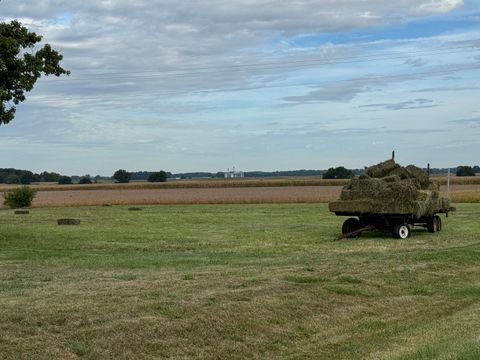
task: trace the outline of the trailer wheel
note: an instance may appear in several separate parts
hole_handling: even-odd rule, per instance
[[[405,239],[409,237],[410,235],[410,226],[407,224],[398,224],[394,226],[392,233],[393,238],[400,239]]]
[[[433,233],[437,232],[441,230],[441,220],[439,216],[435,215],[430,218],[428,224],[427,223],[427,228],[428,232]]]
[[[353,232],[358,229],[360,229],[360,222],[358,219],[354,218],[349,218],[343,223],[342,228],[342,234],[345,235]],[[351,238],[354,237],[358,237],[362,234],[361,233],[357,233],[357,234],[349,236],[347,237]]]
[[[437,231],[441,231],[442,229],[442,222],[440,216],[436,215],[435,217],[437,220],[436,219],[437,223]]]

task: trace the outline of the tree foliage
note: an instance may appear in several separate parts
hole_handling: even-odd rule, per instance
[[[31,204],[36,194],[35,190],[27,186],[23,186],[9,191],[4,193],[4,205],[11,207],[9,208],[14,208],[29,207]]]
[[[92,184],[92,181],[90,175],[86,175],[82,177],[81,177],[78,182],[78,184]]]
[[[60,61],[64,58],[55,49],[54,51],[48,43],[34,53],[33,50],[34,46],[41,41],[42,37],[33,32],[31,32],[19,22],[15,20],[9,23],[3,22],[0,23],[0,125],[9,123],[14,117],[17,105],[25,100],[25,92],[31,91],[36,81],[40,78],[42,74],[59,76],[64,74],[68,75],[70,72],[59,65]]]
[[[58,184],[63,185],[65,185],[72,184],[72,180],[71,177],[67,176],[60,176],[58,182]]]
[[[168,176],[166,172],[162,170],[162,171],[151,173],[147,180],[150,182],[166,182]]]
[[[119,169],[113,174],[113,178],[119,183],[128,183],[130,180],[131,174],[125,170],[121,169]]]
[[[353,177],[353,171],[349,170],[342,166],[334,168],[329,168],[323,175],[324,180],[325,179],[348,179]]]
[[[461,177],[464,176],[474,176],[476,175],[474,169],[470,166],[458,166],[457,168],[456,175]]]

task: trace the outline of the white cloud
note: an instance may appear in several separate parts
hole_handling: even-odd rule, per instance
[[[435,13],[443,13],[451,11],[463,5],[463,0],[431,0],[420,4],[417,11],[414,10],[414,13],[417,13],[419,15],[423,15]]]
[[[155,149],[177,164],[177,170],[219,169],[215,162],[233,155],[251,154],[249,161],[255,162],[270,149],[286,149],[275,157],[280,165],[288,156],[289,133],[295,122],[317,121],[320,114],[333,122],[342,117],[355,117],[361,104],[384,104],[382,110],[394,107],[413,109],[415,97],[401,94],[405,80],[422,80],[422,88],[439,88],[448,84],[429,83],[426,78],[396,77],[397,72],[412,73],[412,67],[423,65],[418,71],[426,72],[459,63],[459,54],[440,56],[429,62],[420,54],[410,54],[442,46],[465,45],[479,34],[451,35],[450,39],[439,37],[405,41],[401,39],[366,41],[357,38],[340,46],[328,41],[308,43],[310,37],[367,29],[382,29],[392,25],[405,24],[413,18],[426,17],[451,11],[463,5],[461,0],[361,0],[301,0],[292,2],[273,0],[192,0],[84,1],[58,0],[2,0],[0,4],[0,13],[5,19],[18,18],[64,54],[64,65],[73,72],[69,78],[41,79],[32,93],[27,95],[27,103],[19,105],[17,118],[10,125],[0,128],[0,135],[42,143],[42,154],[48,154],[49,143],[56,144],[55,151],[50,153],[53,158],[60,148],[80,148],[89,159],[84,161],[82,172],[96,172],[87,167],[100,160],[96,156],[98,149],[122,148],[121,155],[125,162],[136,166],[132,148]],[[317,131],[295,130],[295,148],[313,151],[321,145],[306,136],[319,136],[324,128],[316,126]],[[331,59],[367,58],[372,55],[387,55],[390,50],[405,56],[397,61],[392,60],[343,63]],[[345,128],[353,131],[330,131],[321,141],[328,141],[328,137],[365,136],[365,132],[356,124],[350,123]],[[400,94],[380,100],[367,97],[377,93],[397,90]],[[286,123],[285,127],[270,130],[264,124],[273,120]],[[377,143],[391,144],[380,137],[388,133],[388,126],[378,136]],[[300,106],[282,107],[283,99]],[[318,65],[330,61],[338,65],[332,66]],[[305,146],[304,140],[313,146]]]

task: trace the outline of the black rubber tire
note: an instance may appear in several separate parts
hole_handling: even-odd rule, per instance
[[[438,232],[442,231],[442,222],[440,216],[439,217],[438,215],[434,217],[437,219],[437,231],[440,231]]]
[[[409,225],[407,224],[398,224],[394,226],[392,230],[392,237],[396,239],[407,239],[411,234],[411,229]]]
[[[358,219],[354,218],[349,218],[343,223],[342,228],[342,234],[344,235],[352,232],[360,228],[360,222]],[[358,237],[362,234],[360,233],[357,234],[353,236],[348,236],[351,237]]]
[[[428,232],[433,233],[439,231],[439,227],[441,227],[441,221],[439,217],[437,216],[432,216],[429,220],[427,227]]]

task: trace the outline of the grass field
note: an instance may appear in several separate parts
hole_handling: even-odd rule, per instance
[[[329,214],[325,204],[266,204],[261,205],[210,205],[144,206],[143,211],[129,212],[125,206],[34,209],[26,216],[15,215],[9,210],[0,210],[0,359],[156,359],[160,358],[193,359],[471,359],[480,359],[480,204],[457,204],[458,212],[444,220],[444,231],[436,235],[418,230],[405,242],[374,233],[356,240],[333,241],[344,219]],[[83,220],[80,226],[60,227],[55,222],[58,217],[74,217]]]

